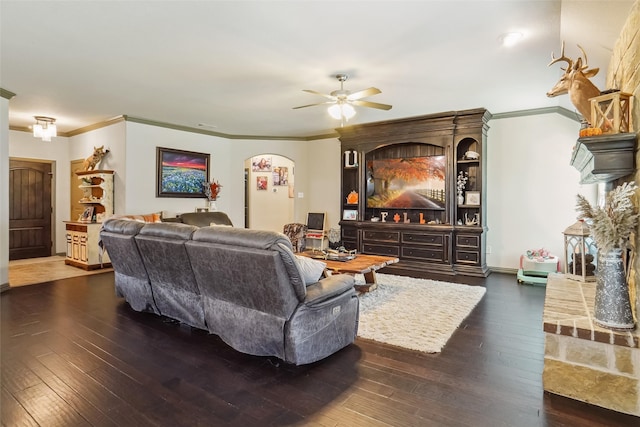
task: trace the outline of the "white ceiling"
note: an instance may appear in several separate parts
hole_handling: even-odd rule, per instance
[[[340,87],[333,76],[341,71],[351,75],[344,88],[355,91],[374,86],[383,92],[366,100],[394,105],[389,111],[360,108],[349,124],[369,122],[484,106],[493,114],[559,105],[574,110],[566,96],[550,100],[544,95],[560,77],[559,64],[547,68],[552,50],[558,56],[562,39],[567,41],[566,55],[576,57],[578,42],[588,54],[589,64],[602,70],[593,80],[602,91],[612,49],[634,0],[584,1],[481,1],[307,1],[301,0],[279,1],[22,1],[0,0],[0,87],[17,94],[9,103],[9,120],[12,127],[30,127],[34,115],[56,117],[59,131],[68,132],[122,115],[186,126],[213,125],[202,129],[233,135],[306,136],[330,133],[341,124],[328,116],[325,106],[295,110],[291,107],[325,101],[322,97],[302,92],[305,88],[327,93]],[[517,47],[505,48],[498,43],[501,33],[520,30],[525,37]]]

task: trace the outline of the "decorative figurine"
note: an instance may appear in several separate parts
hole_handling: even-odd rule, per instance
[[[110,149],[104,150],[104,145],[100,147],[94,147],[94,151],[92,155],[86,158],[83,163],[83,171],[90,171],[95,170],[95,168],[102,160],[104,156],[110,152]]]

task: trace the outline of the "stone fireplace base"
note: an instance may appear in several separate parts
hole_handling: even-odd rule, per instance
[[[543,326],[545,334],[545,351],[543,377],[543,386],[546,391],[624,413],[640,416],[640,333],[637,329],[631,332],[619,332],[597,327],[593,321],[594,302],[596,285],[593,281],[585,283],[568,279],[562,274],[553,273],[548,276],[543,318]]]

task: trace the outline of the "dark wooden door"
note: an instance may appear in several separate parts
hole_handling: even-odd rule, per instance
[[[51,223],[52,211],[51,188],[52,175],[50,163],[43,163],[10,159],[9,184],[9,260],[51,256],[52,242]]]

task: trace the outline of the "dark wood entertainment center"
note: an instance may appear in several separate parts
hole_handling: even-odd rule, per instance
[[[399,263],[384,267],[389,273],[419,275],[428,273],[485,277],[490,274],[485,258],[486,216],[486,135],[491,114],[485,109],[472,109],[338,128],[342,149],[341,210],[343,219],[340,223],[343,243],[347,249],[355,249],[363,253],[393,256],[400,258]],[[424,156],[445,156],[445,189],[429,197],[438,202],[427,208],[376,208],[367,206],[367,196],[374,192],[374,173],[368,166],[372,160],[417,158]],[[467,176],[464,201],[458,202],[456,183],[460,171]]]

